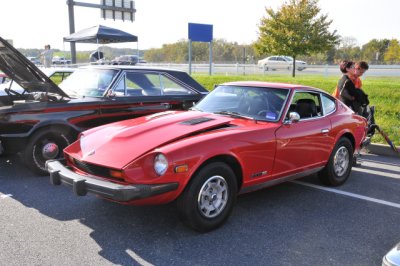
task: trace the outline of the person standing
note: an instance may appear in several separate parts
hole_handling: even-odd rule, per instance
[[[53,51],[51,49],[49,44],[47,45],[45,45],[45,49],[41,54],[42,62],[44,67],[47,68],[51,67],[53,55]]]
[[[353,79],[355,79],[355,63],[352,61],[350,61],[345,60],[340,63],[340,70],[343,74],[342,78],[339,80],[337,88],[338,88],[339,99],[348,106],[349,106],[354,112],[356,108],[354,105],[355,97],[356,93],[355,90],[356,88],[354,82],[353,84]]]
[[[353,83],[354,83],[356,88],[359,89],[363,88],[362,87],[362,84],[360,76],[361,77],[369,68],[369,67],[368,63],[364,61],[359,61],[361,62],[356,62],[355,65],[354,78]]]

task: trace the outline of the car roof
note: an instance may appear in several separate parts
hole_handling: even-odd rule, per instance
[[[229,82],[221,84],[223,85],[244,86],[255,87],[283,88],[287,88],[291,89],[298,88],[305,88],[305,86],[303,85],[294,84],[284,83],[271,82],[255,81],[237,81],[235,82]]]
[[[82,66],[78,69],[93,69],[116,70],[131,70],[147,72],[162,72],[171,76],[185,83],[197,91],[201,93],[208,93],[209,91],[202,86],[202,85],[195,80],[186,72],[181,70],[171,69],[156,67],[141,66],[119,65],[90,65],[86,66]]]
[[[234,86],[253,87],[257,87],[276,88],[281,89],[302,90],[310,90],[325,93],[326,95],[326,91],[323,90],[318,88],[303,85],[297,84],[282,83],[276,82],[253,81],[236,81],[234,82],[229,82],[221,84],[219,85]]]

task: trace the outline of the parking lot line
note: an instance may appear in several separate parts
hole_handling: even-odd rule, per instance
[[[136,253],[130,249],[127,249],[126,251],[135,261],[139,263],[139,265],[144,266],[154,266],[154,265],[148,262],[142,258]]]
[[[338,194],[351,197],[360,199],[376,203],[381,204],[392,207],[399,208],[400,210],[400,204],[383,200],[373,198],[357,194],[339,190],[337,189],[330,188],[317,185],[300,181],[289,181],[292,183],[309,187],[317,189],[335,193]]]
[[[397,179],[400,179],[400,175],[398,174],[391,173],[386,171],[386,172],[375,170],[359,168],[353,168],[352,171],[365,173],[372,174],[378,176],[380,176],[385,175],[383,176],[393,178]]]

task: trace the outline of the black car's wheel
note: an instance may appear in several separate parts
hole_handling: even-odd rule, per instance
[[[178,210],[182,219],[187,225],[200,232],[206,232],[215,229],[225,222],[231,212],[237,196],[237,182],[235,174],[229,166],[221,162],[215,162],[207,165],[194,175],[184,191],[177,201]]]
[[[45,175],[49,173],[45,169],[45,162],[50,159],[55,159],[62,158],[63,154],[63,149],[67,146],[72,143],[73,139],[71,135],[61,129],[44,129],[35,133],[31,138],[23,155],[24,157],[24,161],[29,168],[36,173],[41,175]]]
[[[353,156],[353,152],[354,150],[352,144],[348,138],[341,138],[337,143],[330,156],[328,163],[325,167],[319,174],[319,178],[323,184],[330,186],[338,186],[343,184],[348,178],[350,174],[352,166]]]

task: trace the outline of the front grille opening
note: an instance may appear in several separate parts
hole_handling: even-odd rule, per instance
[[[105,167],[92,164],[81,161],[74,158],[73,161],[74,166],[80,170],[86,173],[93,175],[102,177],[120,182],[123,180],[119,179],[118,179],[110,175],[110,168]]]

